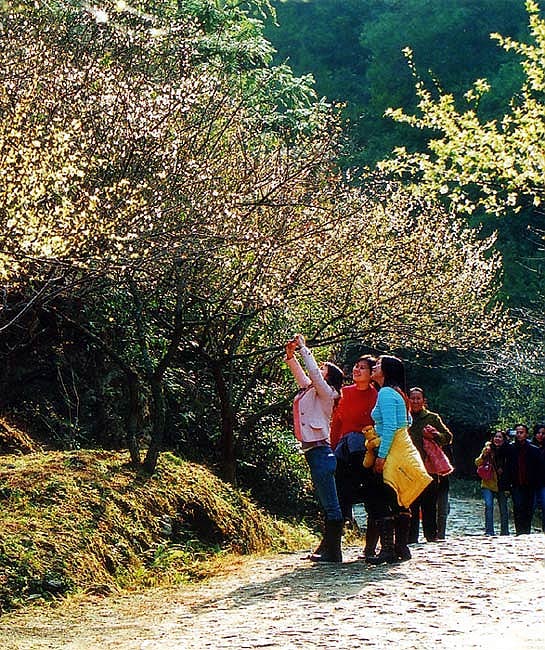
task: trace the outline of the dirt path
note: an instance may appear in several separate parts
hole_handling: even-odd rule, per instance
[[[545,537],[540,533],[518,537],[485,537],[469,530],[461,530],[444,543],[413,545],[413,560],[399,565],[370,567],[356,558],[361,549],[347,548],[343,565],[312,566],[298,554],[278,555],[268,558],[247,558],[228,575],[197,586],[67,604],[57,610],[42,610],[6,616],[0,619],[0,638],[4,650],[106,650],[289,649],[334,648],[344,650],[359,648],[439,649],[542,650],[545,646]],[[453,518],[463,529],[465,503],[457,502]]]

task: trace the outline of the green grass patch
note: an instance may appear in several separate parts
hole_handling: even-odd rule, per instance
[[[120,453],[101,451],[73,451],[0,457],[0,608],[5,611],[38,599],[52,599],[77,592],[110,593],[118,590],[176,584],[213,575],[229,555],[296,549],[308,545],[313,535],[305,528],[275,519],[263,512],[243,493],[224,483],[205,467],[183,461],[168,453],[162,454],[155,474],[150,477],[136,472],[127,465],[127,457]]]

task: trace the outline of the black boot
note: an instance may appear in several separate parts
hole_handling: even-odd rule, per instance
[[[325,534],[324,534],[319,544],[315,550],[308,556],[308,559],[310,559],[314,561],[319,561],[320,556],[325,552],[326,548],[326,541]]]
[[[377,522],[380,534],[381,549],[379,554],[374,557],[367,558],[366,562],[370,564],[377,565],[385,563],[394,563],[398,560],[394,548],[394,517],[386,517],[388,518],[378,519]]]
[[[376,556],[376,550],[379,539],[379,529],[376,520],[372,517],[368,515],[367,520],[367,527],[365,537],[364,559]]]
[[[344,523],[342,520],[336,521],[331,521],[327,520],[325,526],[325,535],[324,539],[325,545],[325,550],[321,554],[311,556],[310,559],[317,562],[342,562],[341,542]]]
[[[404,561],[411,559],[411,552],[408,546],[409,534],[411,520],[411,516],[410,512],[403,512],[396,515],[394,519],[394,525],[395,539],[394,548],[396,556],[399,560]]]

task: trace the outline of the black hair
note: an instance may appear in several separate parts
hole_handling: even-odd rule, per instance
[[[344,379],[344,374],[342,370],[336,365],[330,362],[326,362],[324,364],[327,368],[327,373],[325,379],[326,382],[340,394]]]
[[[381,355],[381,367],[384,378],[384,386],[388,386],[394,388],[399,388],[406,395],[406,383],[405,368],[403,363],[399,358],[388,355]]]
[[[355,363],[354,361],[354,365],[355,365],[360,362],[366,362],[371,372],[374,368],[376,364],[376,357],[373,356],[369,354],[365,354],[356,359]]]
[[[381,368],[384,378],[383,387],[389,386],[398,392],[404,400],[407,411],[408,413],[410,410],[410,404],[407,395],[405,369],[403,362],[398,357],[387,355],[380,355],[381,364]]]
[[[535,438],[535,436],[538,432],[541,429],[545,429],[545,423],[538,423],[534,425],[533,430],[533,435]]]

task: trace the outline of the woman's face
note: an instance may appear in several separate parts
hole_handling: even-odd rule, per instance
[[[493,442],[495,446],[500,446],[505,443],[504,442],[504,438],[501,432],[496,432],[493,438]]]
[[[535,438],[537,442],[541,445],[545,443],[545,427],[540,427],[537,431],[535,435]]]
[[[323,378],[327,380],[328,372],[329,369],[327,365],[325,363],[320,366],[321,373],[323,377]]]
[[[416,414],[421,412],[424,407],[425,402],[423,393],[418,390],[414,390],[410,392],[409,397],[410,407],[411,413]]]
[[[371,370],[368,363],[365,361],[358,361],[353,367],[352,373],[353,379],[355,383],[362,383],[369,382],[371,378]]]
[[[384,382],[384,375],[382,371],[381,364],[381,359],[379,358],[376,362],[375,366],[371,374],[371,378],[375,381],[381,386],[383,386]]]

